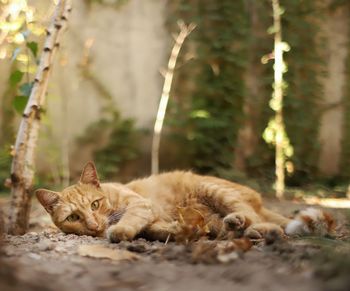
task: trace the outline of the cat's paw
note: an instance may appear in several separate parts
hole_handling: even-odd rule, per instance
[[[244,236],[249,238],[252,239],[259,239],[266,238],[275,240],[283,237],[284,233],[282,228],[279,225],[271,223],[258,223],[250,226],[245,230],[244,235]]]
[[[235,231],[244,229],[246,225],[246,219],[244,215],[237,213],[230,213],[232,214],[228,214],[223,220],[226,230],[231,231]]]
[[[113,243],[117,243],[121,241],[131,240],[136,236],[136,232],[134,228],[130,226],[126,225],[122,225],[116,224],[117,225],[113,225],[107,229],[107,237],[109,241]]]

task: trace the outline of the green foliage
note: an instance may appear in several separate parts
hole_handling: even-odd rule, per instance
[[[17,113],[22,114],[28,101],[28,97],[27,96],[19,95],[21,96],[16,96],[13,101],[13,106]]]
[[[168,124],[172,124],[178,137],[182,134],[181,143],[185,143],[184,148],[189,159],[189,166],[194,167],[201,173],[216,173],[221,169],[228,169],[232,168],[234,148],[239,127],[241,123],[244,88],[243,78],[245,62],[245,46],[247,31],[247,16],[244,9],[244,1],[224,1],[203,1],[197,6],[195,1],[179,1],[170,4],[177,14],[170,19],[170,26],[173,30],[172,21],[181,18],[187,23],[192,22],[197,23],[197,28],[190,37],[191,41],[185,47],[194,46],[195,61],[187,68],[187,72],[180,73],[193,79],[193,90],[185,92],[180,90],[174,94],[182,94],[180,102],[172,102]],[[174,88],[182,88],[192,85],[185,82],[186,77],[181,76],[176,79]],[[184,62],[184,57],[180,58],[180,62]]]
[[[10,152],[10,148],[5,146],[0,148],[0,192],[7,190],[4,185],[5,180],[10,176],[11,159]]]
[[[246,98],[245,102],[249,107],[249,111],[244,117],[245,123],[251,124],[253,130],[252,134],[257,136],[257,144],[253,153],[246,158],[246,170],[249,175],[256,178],[261,177],[270,181],[274,179],[274,155],[275,153],[273,145],[266,143],[263,137],[263,134],[268,124],[274,113],[269,105],[272,92],[272,86],[274,73],[273,68],[273,61],[271,60],[271,53],[273,49],[273,35],[266,33],[271,26],[273,21],[272,16],[271,0],[265,0],[261,1],[251,1],[247,7],[249,14],[249,21],[250,21],[247,46],[249,50],[248,59],[249,57],[250,68],[248,68],[247,74],[255,73],[256,82],[258,82],[258,90],[249,87],[247,83]]]
[[[5,38],[2,48],[6,49],[8,58],[11,58],[12,65],[9,78],[7,83],[7,87],[1,99],[0,112],[1,119],[0,138],[1,147],[0,150],[0,191],[4,187],[3,183],[10,175],[10,167],[12,159],[10,155],[10,146],[14,143],[15,137],[15,117],[16,113],[22,115],[30,95],[33,83],[29,80],[33,78],[32,74],[36,71],[38,51],[38,44],[35,38],[43,34],[44,30],[41,30],[39,22],[31,23],[25,19],[25,13],[19,13],[17,18],[9,17],[5,21],[9,23],[17,23],[16,29],[8,31],[8,36],[14,39],[20,39],[20,41],[11,41],[7,43]]]
[[[29,48],[32,53],[35,59],[37,56],[38,48],[38,44],[37,42],[31,41],[32,42],[27,42],[26,44],[27,48]]]
[[[317,43],[317,36],[319,29],[316,20],[322,17],[314,0],[298,0],[296,1],[284,1],[285,12],[282,23],[284,39],[289,43],[291,50],[285,57],[288,67],[288,71],[285,77],[288,84],[284,105],[284,112],[286,124],[286,129],[295,152],[292,159],[297,174],[303,171],[304,179],[313,177],[316,172],[319,150],[318,135],[320,120],[320,115],[319,104],[323,94],[322,87],[317,76],[325,69],[320,55],[319,48],[322,43]]]
[[[23,114],[25,108],[29,99],[30,94],[33,86],[33,82],[28,82],[21,85],[20,85],[18,89],[21,94],[14,97],[13,102],[13,106],[17,113],[22,114]],[[19,71],[14,71],[17,72]]]
[[[23,77],[24,73],[18,70],[16,70],[12,72],[10,76],[9,81],[10,86],[14,87],[19,83],[20,83]]]
[[[273,155],[273,148],[266,145],[262,137],[263,131],[273,113],[268,106],[268,101],[272,91],[271,85],[273,80],[272,62],[260,69],[262,57],[269,59],[273,48],[273,38],[266,32],[273,23],[271,1],[267,0],[255,2],[255,9],[250,10],[252,4],[245,1],[186,1],[178,0],[169,2],[169,29],[175,31],[175,24],[178,19],[197,23],[197,28],[185,45],[183,54],[178,63],[185,63],[175,74],[173,98],[166,122],[185,151],[184,157],[188,160],[188,167],[193,167],[204,173],[234,172],[232,166],[237,140],[238,129],[243,126],[243,121],[253,122],[256,132],[260,137],[252,155],[246,161],[248,174],[261,175],[272,179],[274,166]],[[284,56],[288,67],[285,77],[288,84],[283,108],[287,133],[294,151],[292,161],[295,167],[294,175],[288,178],[291,184],[301,184],[315,176],[319,151],[318,132],[321,115],[319,105],[323,92],[318,76],[324,72],[324,65],[319,51],[322,47],[322,39],[318,38],[318,24],[324,14],[313,0],[282,1],[285,12],[282,18],[283,39],[290,45],[291,51]],[[258,81],[261,89],[256,98],[249,96],[248,85],[243,78],[247,71],[247,62],[253,62],[259,70],[261,77]],[[264,32],[254,32],[251,23],[258,18]],[[243,101],[251,108],[248,116],[243,113]],[[190,63],[186,63],[186,52],[195,57]]]
[[[102,179],[115,178],[125,164],[137,158],[139,153],[139,144],[140,132],[135,129],[134,121],[130,119],[122,119],[117,111],[113,111],[110,118],[104,118],[92,124],[86,129],[86,133],[78,139],[78,145],[86,147],[93,146],[93,157]]]

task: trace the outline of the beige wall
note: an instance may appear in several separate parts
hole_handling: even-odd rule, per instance
[[[133,0],[119,9],[114,9],[101,5],[92,5],[91,9],[87,9],[83,0],[75,0],[73,13],[70,20],[70,26],[63,43],[60,56],[68,62],[62,69],[57,66],[53,76],[51,94],[58,95],[48,99],[49,114],[55,126],[58,131],[61,125],[61,97],[65,96],[68,106],[67,118],[69,126],[68,130],[70,138],[82,132],[89,123],[99,118],[102,101],[99,91],[89,82],[82,77],[79,65],[83,57],[84,44],[87,39],[93,39],[94,43],[90,51],[91,63],[90,71],[98,81],[111,95],[115,104],[120,110],[123,116],[129,116],[137,119],[137,124],[142,127],[149,127],[152,123],[161,91],[162,78],[158,71],[166,62],[168,40],[164,25],[165,0]]]
[[[321,147],[319,163],[319,169],[322,174],[330,176],[335,175],[339,173],[344,112],[344,108],[341,103],[344,97],[344,93],[346,82],[345,76],[346,62],[348,55],[349,29],[349,11],[345,9],[338,9],[334,11],[330,11],[324,22],[323,27],[327,44],[325,58],[327,60],[326,67],[326,76],[323,81],[324,95],[323,105],[327,108],[321,117],[320,132],[320,141]]]
[[[55,144],[58,156],[62,149],[62,135],[66,138],[64,142],[69,144],[72,153],[76,137],[84,133],[85,128],[91,123],[101,118],[101,107],[106,104],[101,95],[101,91],[93,84],[95,83],[110,95],[116,108],[120,110],[122,116],[135,118],[138,126],[151,128],[161,93],[163,78],[158,71],[166,65],[169,48],[168,32],[164,29],[166,0],[131,0],[123,6],[117,9],[97,4],[87,7],[84,0],[74,0],[74,7],[69,22],[69,27],[62,42],[59,55],[59,62],[56,63],[50,83],[48,101],[48,114],[42,131],[39,152],[45,153],[48,143]],[[83,77],[80,65],[84,57],[84,48],[87,40],[93,40],[93,44],[89,52],[90,65],[88,70],[96,81],[92,82]],[[43,169],[52,162],[39,158],[39,163]]]

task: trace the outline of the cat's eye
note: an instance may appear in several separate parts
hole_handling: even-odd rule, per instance
[[[75,214],[73,214],[69,215],[66,219],[67,221],[72,222],[78,221],[80,219],[79,215]]]
[[[91,208],[93,211],[98,209],[100,204],[98,200],[96,200],[91,204]]]

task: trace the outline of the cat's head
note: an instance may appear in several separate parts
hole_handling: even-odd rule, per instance
[[[66,188],[60,192],[56,192],[44,189],[38,189],[36,192],[36,197],[50,215],[55,225],[65,233],[73,233],[81,235],[103,236],[108,225],[108,217],[113,211],[113,210],[106,196],[101,189],[96,169],[93,163],[89,162],[85,166],[82,172],[81,177],[78,183]]]

